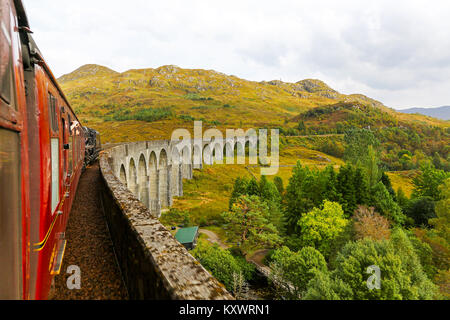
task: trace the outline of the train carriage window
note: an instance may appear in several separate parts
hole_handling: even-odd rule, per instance
[[[75,142],[75,149],[76,163],[78,166],[79,158],[79,136],[78,129],[76,129]]]
[[[14,80],[11,36],[11,26],[9,14],[10,10],[8,2],[1,1],[0,6],[0,74],[0,98],[7,104],[15,108],[16,104],[14,103],[15,89]]]
[[[0,128],[0,266],[1,270],[0,275],[0,299],[19,299],[21,292],[21,257],[20,253],[21,243],[21,204],[20,144],[19,133]]]
[[[79,152],[80,145],[79,142],[79,131],[77,127],[76,131],[75,140],[75,149],[76,163],[78,166],[79,159],[80,161]]]
[[[74,159],[75,167],[77,166],[78,160],[78,154],[77,149],[78,151],[77,142],[77,130],[76,128],[72,130],[73,134],[73,145]]]
[[[69,161],[68,168],[68,173],[71,174],[72,174],[73,168],[73,138],[71,126],[72,126],[71,116],[69,114],[68,116],[68,129],[69,133],[68,140],[69,147],[68,154],[68,163]]]
[[[61,118],[62,126],[62,143],[63,145],[67,143],[66,128],[66,122],[64,118]],[[63,157],[62,161],[63,163],[63,167],[64,177],[66,176],[67,172],[67,152],[63,147],[63,154],[62,152]]]
[[[52,182],[51,191],[52,195],[51,200],[51,212],[54,213],[58,205],[59,201],[59,138],[51,138],[51,166]]]
[[[71,174],[72,174],[73,168],[73,147],[72,149],[73,141],[73,136],[69,136],[69,148],[68,152],[69,156],[68,162],[69,161],[68,173]]]
[[[50,121],[50,125],[53,132],[57,132],[58,130],[58,123],[56,109],[56,99],[49,91],[48,96],[49,113]]]

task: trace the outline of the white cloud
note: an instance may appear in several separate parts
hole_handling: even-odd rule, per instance
[[[229,0],[225,2],[202,0],[183,1],[179,0],[152,1],[146,0],[80,0],[76,1],[24,0],[34,36],[55,74],[59,76],[87,63],[102,64],[119,71],[135,68],[156,67],[167,64],[175,64],[185,68],[199,68],[212,69],[256,81],[276,79],[295,82],[305,78],[320,78],[339,91],[346,93],[362,93],[379,100],[391,107],[450,105],[450,3],[446,1],[399,1],[297,1]]]

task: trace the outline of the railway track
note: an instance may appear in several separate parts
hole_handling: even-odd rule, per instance
[[[67,245],[61,273],[55,277],[55,282],[51,297],[55,300],[104,300],[127,299],[128,295],[122,280],[119,268],[116,262],[113,246],[102,210],[99,196],[100,174],[98,161],[87,167],[80,179],[78,188],[68,222],[66,233]],[[68,266],[78,266],[80,270],[80,289],[69,289],[66,281],[73,282],[69,278],[72,274],[66,273]]]

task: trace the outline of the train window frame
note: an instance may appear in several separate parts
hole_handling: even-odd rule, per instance
[[[68,168],[67,159],[68,161],[67,151],[64,146],[67,143],[68,139],[66,131],[67,121],[63,115],[61,115],[61,119],[62,137],[62,153],[63,171],[64,179],[67,177],[68,173]]]
[[[4,64],[6,71],[2,74],[0,73],[0,90],[1,92],[4,83],[3,79],[8,79],[7,81],[10,94],[9,99],[0,94],[0,125],[16,131],[20,131],[23,125],[22,116],[19,110],[17,93],[16,78],[14,62],[14,47],[16,44],[14,35],[16,23],[13,17],[11,5],[7,2],[3,1],[0,4],[0,55],[4,57],[0,59],[8,59],[8,63]]]
[[[48,98],[49,118],[50,128],[53,134],[54,133],[58,133],[59,127],[58,121],[57,106],[57,100],[55,96],[49,91],[48,94]]]
[[[0,100],[5,104],[15,110],[17,110],[16,97],[15,76],[14,72],[13,43],[12,25],[14,25],[14,21],[11,17],[11,9],[7,2],[0,5],[0,56],[5,57],[7,60],[6,67],[2,75],[0,72]]]
[[[77,168],[78,167],[79,157],[79,138],[78,127],[77,127],[74,132],[76,133],[74,134],[75,140],[75,144],[74,148],[76,160],[75,162]]]
[[[73,132],[72,131],[72,121],[71,116],[72,115],[68,114],[68,126],[69,136],[72,136]]]
[[[51,137],[50,141],[51,157],[51,213],[54,214],[58,207],[60,200],[60,147],[59,138],[55,137]]]
[[[73,133],[72,138],[73,136],[73,158],[75,170],[76,170],[77,162],[77,131],[75,127],[72,131]]]
[[[73,137],[71,134],[68,139],[69,149],[67,150],[68,152],[68,174],[71,175],[72,175],[73,171]]]
[[[71,116],[72,115],[68,114],[68,140],[67,142],[69,146],[68,153],[68,174],[71,175],[72,175],[73,171],[73,163],[74,159],[73,154],[73,143],[74,139],[73,139],[72,122]]]

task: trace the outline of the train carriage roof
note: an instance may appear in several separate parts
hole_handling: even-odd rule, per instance
[[[34,40],[32,36],[25,8],[23,4],[22,0],[14,0],[14,4],[16,9],[16,12],[18,19],[19,28],[27,28],[26,34],[26,38],[30,52],[39,58],[39,65],[44,68],[49,78],[57,89],[60,95],[65,102],[67,106],[72,112],[76,119],[81,125],[81,123],[77,116],[71,107],[64,93],[60,87],[57,81],[50,68],[47,64],[42,54]]]
[[[16,9],[17,16],[18,16],[19,27],[25,27],[29,28],[29,26],[28,19],[26,14],[25,9],[21,0],[14,0],[14,4]]]

